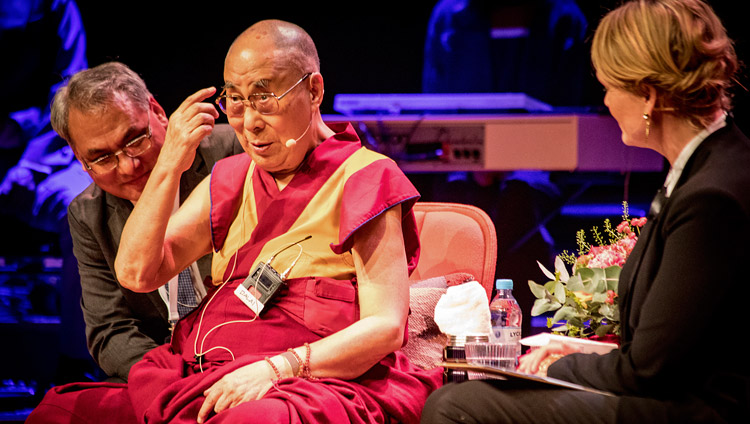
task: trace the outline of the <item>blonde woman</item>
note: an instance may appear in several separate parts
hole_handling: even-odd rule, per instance
[[[649,219],[620,277],[619,288],[622,340],[620,348],[605,355],[575,353],[560,346],[545,346],[522,357],[518,371],[545,375],[614,394],[610,396],[585,391],[554,389],[502,381],[477,381],[445,387],[429,397],[422,422],[573,422],[749,422],[750,372],[744,351],[733,345],[744,315],[738,304],[738,294],[744,292],[750,247],[745,241],[750,234],[750,140],[734,125],[728,91],[738,66],[733,46],[717,16],[708,5],[698,0],[638,0],[627,3],[605,16],[593,37],[592,60],[598,78],[606,90],[604,102],[620,126],[624,144],[652,149],[665,157],[671,166],[663,188],[654,200]]]

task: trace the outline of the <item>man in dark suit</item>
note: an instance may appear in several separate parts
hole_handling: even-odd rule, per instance
[[[163,109],[149,92],[141,78],[122,63],[111,62],[78,73],[56,94],[52,107],[52,126],[70,145],[79,161],[95,182],[73,200],[69,208],[68,219],[81,279],[81,305],[85,322],[88,348],[95,361],[114,380],[126,381],[131,366],[149,350],[163,343],[170,336],[170,322],[180,317],[176,308],[195,306],[205,290],[202,283],[210,273],[210,255],[205,256],[186,270],[186,275],[196,292],[191,302],[180,302],[164,288],[147,293],[136,293],[121,287],[114,270],[114,263],[123,227],[147,182],[165,139],[183,136],[192,131],[203,131],[208,134],[199,145],[191,168],[182,174],[178,203],[182,203],[198,183],[209,174],[215,162],[222,158],[243,152],[231,127],[202,121],[195,118],[202,115],[194,108],[180,108],[168,119]]]

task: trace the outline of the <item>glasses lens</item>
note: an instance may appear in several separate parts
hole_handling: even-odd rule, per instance
[[[227,95],[224,100],[225,104],[224,111],[228,116],[237,117],[244,115],[245,101],[244,99],[236,95]]]
[[[132,141],[128,145],[123,148],[123,152],[130,157],[137,157],[143,153],[151,147],[151,141],[149,136],[143,135]]]
[[[114,155],[108,155],[108,156],[101,158],[96,161],[89,164],[90,168],[97,174],[101,174],[109,172],[113,170],[117,167],[118,163],[118,158]]]
[[[262,114],[273,114],[277,112],[279,104],[277,98],[271,94],[267,94],[263,93],[258,95],[253,96],[253,105],[258,112]]]
[[[262,114],[273,114],[277,112],[279,106],[277,98],[272,94],[268,93],[252,94],[249,100],[242,99],[241,97],[234,95],[228,95],[217,98],[216,103],[222,111],[229,116],[234,117],[244,116],[246,104],[249,101],[251,106],[257,111]]]
[[[216,102],[222,112],[227,113],[226,96],[221,96],[217,98]]]

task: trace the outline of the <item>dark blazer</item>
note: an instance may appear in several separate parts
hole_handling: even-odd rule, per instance
[[[676,186],[659,215],[649,220],[621,273],[618,292],[622,327],[622,343],[620,349],[603,356],[576,354],[562,358],[549,368],[550,376],[634,397],[620,403],[618,415],[623,422],[634,422],[640,412],[693,421],[703,417],[713,422],[719,416],[749,423],[750,381],[748,354],[743,342],[748,308],[744,305],[750,271],[750,142],[728,118],[727,125],[704,140],[689,160]]]
[[[69,207],[68,216],[73,243],[73,250],[78,262],[82,291],[81,305],[86,326],[86,335],[88,348],[95,361],[108,375],[126,380],[131,366],[149,350],[163,343],[170,334],[167,308],[157,291],[146,293],[136,293],[124,288],[118,283],[114,268],[114,263],[123,227],[133,208],[132,202],[108,194],[93,183],[73,200]],[[213,133],[200,143],[192,167],[183,173],[180,183],[180,204],[184,201],[190,193],[211,171],[217,160],[242,152],[233,129],[225,124],[215,126]],[[203,279],[210,274],[211,254],[197,261]]]

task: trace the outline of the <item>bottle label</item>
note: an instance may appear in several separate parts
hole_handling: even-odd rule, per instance
[[[493,327],[492,331],[496,342],[501,342],[505,343],[512,342],[520,342],[521,338],[521,327]]]

